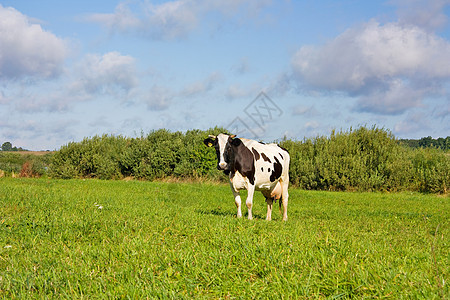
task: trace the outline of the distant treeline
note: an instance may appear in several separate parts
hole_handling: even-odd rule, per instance
[[[450,150],[450,135],[445,138],[440,138],[434,139],[430,136],[426,137],[424,137],[420,139],[400,139],[399,142],[400,144],[413,148],[435,148],[445,150]]]
[[[0,150],[3,151],[27,151],[27,150],[20,147],[19,148],[15,146],[13,147],[12,143],[10,142],[4,142],[1,147]]]
[[[408,190],[426,192],[446,193],[450,182],[450,156],[447,151],[433,148],[411,148],[400,142],[386,129],[361,127],[346,131],[332,132],[330,136],[320,136],[299,141],[284,139],[278,143],[288,150],[291,156],[290,180],[293,185],[305,189],[352,191],[391,191]],[[60,150],[45,156],[48,161],[48,176],[55,178],[81,178],[122,179],[127,177],[145,180],[156,180],[170,178],[192,180],[209,180],[226,182],[227,177],[216,169],[216,157],[214,149],[205,147],[202,141],[209,135],[228,131],[222,128],[213,128],[205,131],[195,130],[184,132],[173,132],[163,129],[154,131],[136,138],[109,135],[97,136],[62,146]],[[0,169],[3,169],[0,154]]]

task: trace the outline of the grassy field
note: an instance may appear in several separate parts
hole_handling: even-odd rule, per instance
[[[289,222],[282,222],[278,209],[273,214],[274,222],[264,221],[266,209],[263,197],[259,193],[254,202],[254,220],[236,219],[233,197],[227,185],[121,181],[24,179],[0,178],[0,297],[22,299],[51,297],[76,299],[119,298],[143,299],[148,298],[237,298],[302,299],[328,298],[449,299],[450,242],[449,238],[450,202],[448,197],[415,193],[350,193],[316,192],[290,189]]]

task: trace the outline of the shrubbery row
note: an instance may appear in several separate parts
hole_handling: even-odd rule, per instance
[[[450,153],[437,149],[413,149],[401,145],[389,131],[375,127],[369,128],[362,127],[346,131],[332,132],[330,136],[320,136],[297,141],[285,139],[278,143],[291,153],[290,179],[292,184],[304,189],[351,191],[388,191],[409,190],[425,192],[447,193],[450,180]],[[193,130],[183,133],[170,131],[163,129],[135,138],[107,135],[86,138],[82,141],[69,143],[50,156],[48,175],[54,178],[83,178],[120,179],[128,177],[149,180],[169,178],[178,178],[192,180],[202,180],[227,181],[225,175],[216,170],[216,157],[214,149],[205,147],[202,140],[209,135],[227,131],[217,127],[205,131]],[[32,165],[38,167],[38,174],[44,172],[43,162],[34,161]],[[4,169],[0,161],[0,169]]]
[[[151,180],[171,177],[195,179],[204,178],[221,179],[220,173],[215,171],[215,152],[204,146],[203,141],[206,135],[215,133],[224,129],[215,128],[208,131],[192,130],[185,133],[168,131],[164,129],[153,131],[148,135],[135,138],[128,138],[121,136],[114,136],[106,135],[87,138],[78,143],[70,143],[54,153],[50,167],[50,176],[60,178],[76,178],[81,177],[85,178],[116,179],[130,176],[139,179]]]
[[[389,191],[410,190],[425,192],[431,192],[446,193],[449,187],[450,179],[450,155],[441,150],[428,148],[413,149],[400,145],[393,135],[385,129],[361,127],[355,130],[351,129],[347,132],[337,132],[333,131],[329,137],[322,136],[298,142],[288,140],[281,142],[282,146],[289,150],[291,156],[290,177],[293,184],[305,189],[376,191],[385,190]]]

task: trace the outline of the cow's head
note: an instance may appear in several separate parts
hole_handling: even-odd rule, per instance
[[[237,144],[237,139],[235,139],[236,135],[229,135],[220,133],[218,136],[209,135],[209,137],[204,140],[204,144],[209,147],[215,147],[217,156],[218,163],[217,168],[220,170],[228,171],[229,172],[232,168],[234,157],[234,151],[233,147]]]

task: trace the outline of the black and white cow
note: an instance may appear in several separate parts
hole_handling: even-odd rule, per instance
[[[276,144],[264,144],[251,139],[238,138],[234,135],[221,134],[217,136],[210,135],[204,142],[206,146],[210,147],[215,146],[218,162],[217,168],[224,171],[229,176],[231,188],[235,199],[235,203],[237,207],[237,217],[242,217],[240,191],[242,189],[247,189],[248,192],[246,201],[246,205],[248,209],[248,219],[252,219],[252,208],[254,191],[257,190],[262,192],[266,199],[267,205],[267,213],[266,220],[271,220],[272,205],[275,200],[280,200],[280,212],[283,205],[283,220],[287,220],[288,191],[289,179],[289,169],[290,157],[288,152]]]

